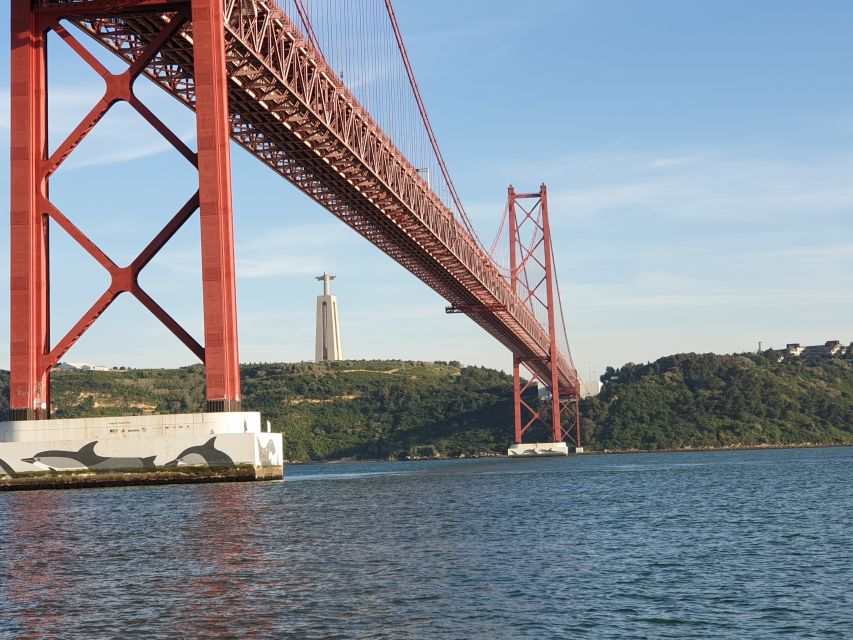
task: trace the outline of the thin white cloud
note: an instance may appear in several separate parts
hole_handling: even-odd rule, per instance
[[[699,156],[693,155],[689,155],[685,156],[665,157],[653,160],[649,163],[649,167],[656,169],[688,164],[697,160]]]
[[[347,227],[336,220],[329,220],[328,222],[281,227],[269,229],[255,235],[243,238],[238,241],[238,252],[269,254],[273,253],[280,254],[285,253],[289,250],[295,250],[302,254],[349,245],[358,242],[358,237]]]
[[[792,296],[790,290],[783,287],[742,289],[734,290],[718,285],[711,288],[643,289],[621,284],[566,287],[565,300],[569,301],[576,323],[589,316],[597,317],[619,311],[635,313],[643,311],[660,312],[667,316],[675,312],[682,313],[689,310],[705,310],[717,312],[726,308],[736,314],[747,308],[761,309],[798,307],[802,305],[827,305],[837,299],[838,291],[818,290],[810,291]]]
[[[542,166],[516,168],[518,175],[553,183],[574,185],[569,188],[549,191],[550,206],[555,224],[591,221],[614,215],[630,215],[652,219],[667,217],[709,219],[738,223],[761,223],[793,217],[807,219],[813,216],[834,215],[853,210],[853,185],[849,178],[853,170],[853,155],[826,156],[816,161],[787,162],[760,158],[746,158],[707,153],[667,154],[623,154],[573,156]],[[501,210],[498,201],[490,204],[477,203],[473,208],[476,213]]]
[[[322,260],[313,260],[308,262],[300,258],[285,258],[257,259],[252,258],[248,259],[236,259],[236,266],[238,277],[242,279],[275,278],[314,275],[323,270],[323,264],[328,264]]]
[[[812,245],[794,246],[781,248],[760,250],[750,254],[750,258],[754,260],[779,259],[789,261],[816,263],[836,263],[840,261],[853,262],[853,242],[842,242],[840,243],[830,243],[818,245]]]
[[[302,225],[272,229],[267,232],[239,240],[237,250],[237,273],[240,278],[257,278],[314,275],[334,266],[336,254],[359,241],[358,237],[348,228],[337,221],[331,221],[323,223]]]
[[[69,157],[62,165],[62,170],[71,171],[89,167],[110,165],[130,162],[169,152],[177,154],[177,150],[144,121],[140,118],[132,118],[120,117],[99,123],[98,139],[94,144],[87,144],[86,139]],[[190,144],[195,140],[195,131],[178,132],[178,137]]]
[[[125,163],[169,152],[178,153],[171,144],[162,139],[146,141],[140,140],[129,140],[122,148],[111,151],[99,150],[77,156],[73,154],[63,165],[63,169],[70,171],[90,167]],[[187,134],[180,136],[185,142],[194,139],[194,135]]]

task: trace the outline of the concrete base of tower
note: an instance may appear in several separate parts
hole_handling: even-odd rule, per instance
[[[513,457],[534,457],[557,456],[566,456],[570,453],[566,442],[552,442],[550,443],[533,443],[513,444],[508,450],[508,456]]]
[[[217,412],[212,413],[16,421],[0,423],[0,490],[88,487],[101,486],[196,483],[278,479],[283,479],[283,454],[281,433],[262,432],[259,412]]]
[[[578,454],[582,454],[584,453],[584,449],[582,446],[579,446],[575,447],[575,453]]]

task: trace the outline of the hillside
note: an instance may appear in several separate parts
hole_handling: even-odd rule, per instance
[[[510,376],[493,370],[450,363],[426,363],[395,361],[347,361],[321,364],[246,364],[241,367],[245,410],[258,410],[284,435],[288,460],[451,456],[505,452],[512,436],[512,392]],[[741,446],[853,443],[853,357],[779,361],[769,353],[736,355],[684,354],[669,356],[647,365],[627,364],[618,369],[607,368],[601,395],[581,402],[583,440],[587,450],[646,450]],[[53,376],[54,417],[192,412],[204,410],[204,369],[197,365],[179,369],[55,372]],[[0,372],[0,419],[6,419],[8,407],[8,372]],[[545,431],[529,434],[528,440],[545,440]]]
[[[321,364],[265,365],[243,367],[244,392],[247,406],[273,419],[274,428],[283,427],[287,438],[287,448],[294,459],[351,457],[373,458],[471,454],[505,450],[510,443],[512,432],[511,378],[500,372],[477,367],[463,367],[456,363],[377,362],[360,361]]]
[[[244,409],[261,411],[264,419],[270,419],[273,429],[284,433],[286,455],[289,460],[331,459],[349,457],[376,458],[470,454],[505,451],[512,437],[511,378],[498,371],[449,363],[425,363],[394,361],[346,361],[320,364],[243,364],[241,370]],[[53,417],[69,417],[191,412],[204,410],[204,384],[203,367],[199,365],[176,369],[53,372]],[[8,373],[0,379],[0,397],[8,401]]]
[[[788,359],[780,363],[775,353],[733,355],[683,354],[665,357],[646,365],[627,364],[619,369],[608,368],[602,379],[605,383],[600,395],[583,403],[583,428],[590,444],[602,449],[656,449],[772,445],[853,443],[853,358],[846,356],[812,360]]]

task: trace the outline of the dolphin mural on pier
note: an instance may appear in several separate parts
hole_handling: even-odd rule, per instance
[[[257,440],[259,451],[259,457],[261,466],[266,467],[273,466],[278,464],[278,457],[274,441],[270,439],[265,446],[261,446],[259,438]]]
[[[154,461],[157,456],[141,457],[106,457],[98,455],[94,450],[97,441],[85,445],[78,451],[49,450],[40,452],[29,458],[22,459],[22,461],[52,471],[77,470],[88,469],[101,471],[106,470],[112,470],[155,469]]]
[[[5,476],[14,477],[17,475],[13,468],[7,463],[4,460],[0,459],[0,477]]]
[[[186,465],[200,465],[232,467],[236,466],[231,457],[226,453],[215,448],[214,444],[216,439],[216,435],[208,440],[205,444],[187,448],[177,456],[175,460],[168,462],[165,466],[170,467]]]

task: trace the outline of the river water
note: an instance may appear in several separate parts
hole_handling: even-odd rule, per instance
[[[0,638],[602,638],[853,638],[853,448],[593,456],[532,460],[487,459],[400,463],[347,463],[288,467],[286,482],[0,493]]]

